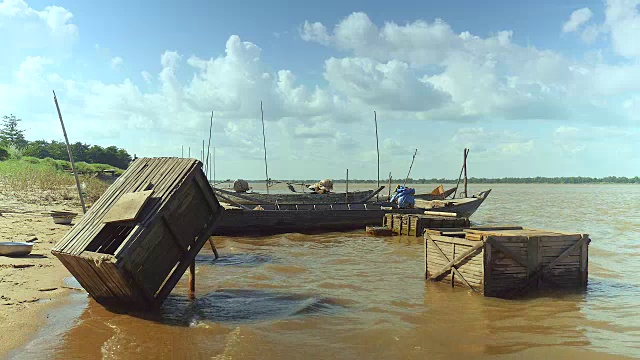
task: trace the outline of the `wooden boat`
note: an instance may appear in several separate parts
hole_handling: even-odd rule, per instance
[[[348,193],[348,201],[345,193],[327,193],[323,194],[313,193],[283,193],[269,194],[248,192],[246,193],[235,193],[214,188],[215,193],[223,193],[231,197],[232,200],[243,205],[273,204],[277,203],[282,204],[315,204],[354,203],[361,202],[376,190],[372,190],[356,191]],[[416,194],[414,198],[425,200],[443,200],[455,192],[457,188],[455,187],[445,191],[443,194]],[[381,186],[382,190],[385,187]]]
[[[444,213],[455,213],[459,217],[470,217],[484,201],[491,190],[487,190],[472,197],[445,201],[416,201],[416,207],[411,209],[399,209],[396,204],[386,202],[380,203],[367,203],[305,204],[266,204],[248,207],[243,205],[236,206],[227,205],[223,215],[214,232],[215,235],[269,234],[291,232],[314,232],[362,229],[369,225],[377,225],[381,223],[384,215],[388,213],[409,214],[423,214],[426,210]]]
[[[225,206],[225,210],[214,231],[214,235],[270,234],[292,232],[314,232],[363,229],[368,225],[380,225],[385,213],[418,214],[424,213],[424,209],[417,208],[409,209],[399,209],[396,204],[386,203],[366,203],[350,204],[342,203],[340,204],[295,204],[261,205],[251,208],[242,208],[235,206]]]
[[[419,199],[416,200],[416,206],[428,210],[456,213],[459,217],[470,217],[480,206],[488,196],[492,189],[484,191],[470,197],[457,199],[443,200],[435,200],[427,201]]]
[[[348,192],[348,202],[345,193],[327,193],[323,194],[313,193],[291,193],[269,194],[248,192],[246,193],[237,193],[240,197],[235,195],[231,192],[224,192],[228,195],[236,202],[240,204],[273,204],[277,203],[296,204],[315,204],[332,203],[357,202],[371,194],[375,190],[367,190],[363,191]],[[219,189],[214,189],[215,193],[220,193]]]

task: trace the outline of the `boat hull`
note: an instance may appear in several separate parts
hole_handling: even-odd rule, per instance
[[[255,193],[240,193],[244,196],[256,200],[248,200],[250,199],[236,197],[231,194],[226,194],[233,200],[239,204],[247,205],[250,204],[254,205],[261,204],[277,203],[284,204],[325,204],[351,202],[356,202],[366,197],[371,194],[373,190],[369,190],[365,191],[348,192],[348,199],[345,193],[328,193],[324,194],[310,193],[269,194]]]
[[[286,233],[290,232],[313,233],[345,230],[362,229],[369,225],[380,225],[385,213],[414,214],[423,214],[424,209],[409,209],[329,210],[260,210],[226,209],[215,230],[213,235],[233,235]]]
[[[491,189],[484,191],[473,197],[443,201],[436,200],[432,201],[424,201],[416,200],[416,207],[420,207],[427,210],[456,213],[458,217],[463,217],[470,218],[478,209],[486,199],[491,191]]]

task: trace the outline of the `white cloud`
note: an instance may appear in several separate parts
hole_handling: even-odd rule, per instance
[[[151,83],[153,79],[152,75],[148,72],[146,71],[142,71],[141,74],[142,77],[147,84]]]
[[[591,10],[585,7],[572,12],[569,19],[563,25],[562,31],[566,33],[569,32],[575,32],[579,30],[581,26],[588,22],[592,18],[593,14]]]
[[[117,56],[110,59],[112,60],[110,61],[112,69],[117,70],[119,70],[121,67],[123,63],[123,59],[122,58]]]
[[[66,9],[58,6],[48,6],[41,10],[32,9],[24,0],[4,0],[0,5],[0,32],[2,36],[2,48],[4,54],[21,54],[27,51],[49,52],[58,55],[67,53],[78,38],[78,27],[71,22],[73,14]]]
[[[640,17],[638,10],[639,0],[607,0],[605,12],[605,25],[610,29],[612,48],[620,55],[627,57],[636,57],[640,56],[640,42],[637,40],[640,36]]]
[[[389,22],[378,28],[365,13],[353,13],[338,23],[329,36],[336,47],[353,52],[353,56],[340,59],[331,58],[325,62],[325,76],[332,88],[364,104],[379,104],[390,110],[412,110],[403,118],[428,119],[477,119],[489,116],[508,119],[565,119],[568,113],[566,97],[574,90],[584,91],[585,87],[578,84],[584,76],[571,70],[573,62],[554,52],[522,47],[512,42],[513,32],[500,31],[484,39],[465,31],[457,35],[445,21],[437,19],[430,23],[420,20],[401,25]]]
[[[324,45],[328,45],[330,41],[330,38],[324,25],[318,22],[312,23],[305,21],[299,31],[300,36],[303,40],[317,42]]]
[[[380,63],[367,58],[345,58],[341,59],[331,58],[325,62],[325,77],[332,88],[339,91],[349,98],[367,105],[390,110],[409,111],[415,111],[426,110],[439,107],[450,98],[448,94],[435,89],[429,81],[421,81],[409,68],[408,64],[396,60],[392,60],[386,63]]]

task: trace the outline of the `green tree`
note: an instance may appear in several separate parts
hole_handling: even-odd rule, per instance
[[[18,118],[14,115],[10,113],[10,116],[3,116],[3,120],[2,127],[0,130],[0,144],[7,146],[12,145],[17,148],[25,148],[28,142],[27,142],[24,136],[24,130],[18,128],[18,123],[23,120]]]
[[[39,140],[30,142],[29,143],[23,152],[23,156],[29,156],[38,158],[43,159],[43,158],[52,157],[52,155],[49,150],[49,143],[44,140]]]

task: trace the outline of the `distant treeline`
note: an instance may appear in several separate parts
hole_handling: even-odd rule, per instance
[[[73,155],[75,161],[80,162],[106,164],[123,169],[127,168],[132,159],[126,150],[114,146],[110,146],[105,148],[95,145],[84,144],[79,142],[70,145]],[[50,158],[57,160],[68,160],[68,155],[65,143],[60,141],[51,141],[40,140],[28,142],[21,152],[23,156],[33,157],[41,159]]]
[[[479,184],[538,184],[586,184],[607,183],[634,184],[640,184],[640,178],[637,176],[631,178],[623,177],[610,176],[601,178],[587,177],[528,177],[518,178],[514,177],[494,178],[480,178],[472,177],[468,179],[468,183]],[[432,178],[430,179],[417,179],[409,178],[407,183],[414,184],[457,184],[457,179]],[[313,184],[319,180],[277,180],[281,182]],[[376,183],[376,180],[365,180],[349,179],[349,183]],[[345,179],[333,179],[333,183],[346,183]],[[388,179],[380,179],[380,185],[387,185]],[[404,179],[393,179],[392,183],[404,182]],[[264,180],[251,180],[251,182],[264,182]]]

